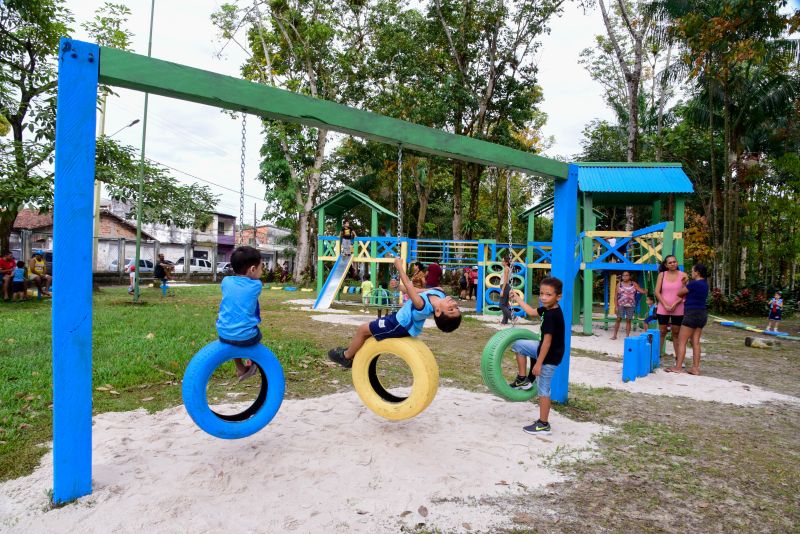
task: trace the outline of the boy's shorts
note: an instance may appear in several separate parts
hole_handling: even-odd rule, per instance
[[[773,321],[778,321],[782,320],[781,315],[782,310],[778,310],[774,312],[770,311],[768,318],[768,320]]]
[[[634,318],[634,314],[635,308],[634,306],[623,306],[621,307],[617,307],[617,317],[623,319],[629,320]]]
[[[539,397],[545,397],[549,398],[551,395],[551,382],[557,366],[549,364],[542,364],[541,372],[537,379],[537,388]],[[533,361],[532,365],[536,364],[540,342],[533,340],[518,340],[512,344],[511,350],[516,353],[532,359]]]
[[[256,335],[246,340],[230,340],[219,337],[220,342],[234,346],[241,347],[247,347],[256,345],[260,342],[262,338],[262,334],[258,328],[256,327],[257,332]]]
[[[12,292],[15,293],[20,293],[25,291],[25,289],[24,282],[17,281],[13,281],[12,284]]]
[[[655,315],[651,315],[644,319],[644,322],[648,324],[650,324],[657,321],[657,317]]]
[[[397,321],[395,312],[382,318],[377,319],[369,323],[369,328],[370,332],[377,342],[384,339],[395,338],[409,337],[410,335],[405,327],[404,327]]]

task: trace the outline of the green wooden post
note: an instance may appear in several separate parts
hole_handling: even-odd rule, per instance
[[[573,295],[572,318],[572,323],[576,324],[580,322],[581,307],[582,295],[580,274],[580,269],[577,270],[574,281],[573,279]],[[582,225],[581,215],[581,210],[584,208],[583,203],[583,198],[579,191],[578,196],[578,207],[576,211],[576,235],[580,234]]]
[[[527,231],[526,267],[525,290],[526,301],[529,305],[533,305],[532,284],[532,277],[533,269],[527,266],[533,263],[534,257],[533,247],[529,244],[534,241],[535,231],[535,214],[531,213],[528,218]]]
[[[679,266],[684,266],[684,242],[683,235],[685,224],[685,197],[682,195],[675,195],[675,208],[674,231],[680,235],[674,239],[674,255],[676,256]]]
[[[318,254],[316,283],[317,289],[317,294],[321,293],[322,288],[324,281],[324,261],[320,259],[320,256],[324,254],[325,247],[325,243],[322,239],[325,229],[325,210],[323,206],[318,212]],[[277,262],[277,256],[276,258],[276,264]]]
[[[584,315],[583,322],[583,332],[587,334],[592,334],[593,281],[593,270],[588,268],[584,268],[583,293],[583,311]],[[583,193],[584,223],[583,225],[585,233],[596,229],[596,220],[593,209],[593,203],[591,193]],[[582,243],[583,247],[582,256],[583,262],[587,264],[591,262],[592,258],[592,237],[585,236]]]
[[[653,203],[652,209],[651,224],[657,224],[661,222],[662,212],[662,202],[661,197],[658,197]]]
[[[663,236],[662,257],[666,257],[666,256],[674,253],[673,250],[674,241],[673,237],[675,225],[675,223],[671,221],[668,221],[663,231]]]
[[[666,224],[663,232],[663,236],[662,257],[666,257],[668,255],[673,254],[673,236],[675,223],[671,221]],[[662,357],[665,353],[666,339],[662,339],[661,344],[660,354]]]
[[[337,219],[336,226],[336,231],[335,235],[337,236],[341,236],[342,229],[343,225],[342,223],[342,219],[341,217]],[[336,294],[334,298],[336,300],[340,300],[341,296],[341,288]],[[339,253],[339,257],[341,257],[341,247],[340,245]],[[351,230],[352,228],[352,223],[351,225]]]
[[[371,237],[375,238],[378,234],[378,211],[372,208],[371,217]],[[377,272],[378,264],[373,261],[370,264],[370,279],[373,287],[377,287]],[[373,241],[370,247],[370,254],[373,260],[377,257],[377,243]]]

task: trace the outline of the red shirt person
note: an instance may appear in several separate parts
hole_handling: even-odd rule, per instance
[[[5,251],[0,259],[0,279],[2,279],[3,295],[4,300],[9,300],[9,290],[13,276],[13,272],[16,267],[16,261],[10,251]]]
[[[426,283],[426,288],[430,288],[439,287],[441,283],[442,270],[438,263],[434,261],[428,265],[425,283]]]

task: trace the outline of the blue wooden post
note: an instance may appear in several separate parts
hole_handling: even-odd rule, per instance
[[[485,286],[484,282],[487,270],[486,265],[488,259],[485,253],[487,248],[486,243],[490,243],[492,241],[479,240],[478,247],[478,280],[476,299],[476,313],[481,314],[483,313],[483,308],[485,304],[484,299]]]
[[[661,344],[660,339],[660,332],[657,328],[653,328],[647,331],[651,339],[651,356],[650,354],[651,362],[650,367],[651,371],[657,369],[660,365],[660,348]]]
[[[635,381],[637,376],[638,366],[637,354],[638,344],[636,339],[632,337],[628,337],[624,339],[624,347],[622,371],[622,382]]]
[[[642,334],[635,338],[637,350],[637,368],[638,366],[637,376],[642,377],[646,377],[651,371],[650,364],[651,366],[651,350],[650,339],[647,334]]]
[[[92,271],[93,191],[95,172],[95,130],[99,59],[99,46],[64,38],[59,46],[58,104],[56,117],[53,274],[56,287],[52,304],[53,400],[53,452],[54,474],[53,501],[58,504],[68,502],[91,493],[92,427]]]
[[[563,282],[563,291],[559,304],[562,309],[565,325],[565,352],[562,362],[558,367],[552,380],[551,391],[551,397],[553,401],[564,403],[568,398],[568,383],[570,359],[573,295],[576,270],[575,260],[576,227],[578,194],[578,167],[570,163],[567,179],[555,181],[554,206],[554,215],[552,261],[552,275]]]

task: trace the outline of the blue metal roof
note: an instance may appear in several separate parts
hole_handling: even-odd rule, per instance
[[[638,165],[634,163],[623,164],[617,163],[604,164],[600,163],[576,163],[578,167],[578,186],[580,191],[598,193],[643,193],[647,194],[680,193],[693,193],[692,183],[679,164],[665,164],[647,163]]]

